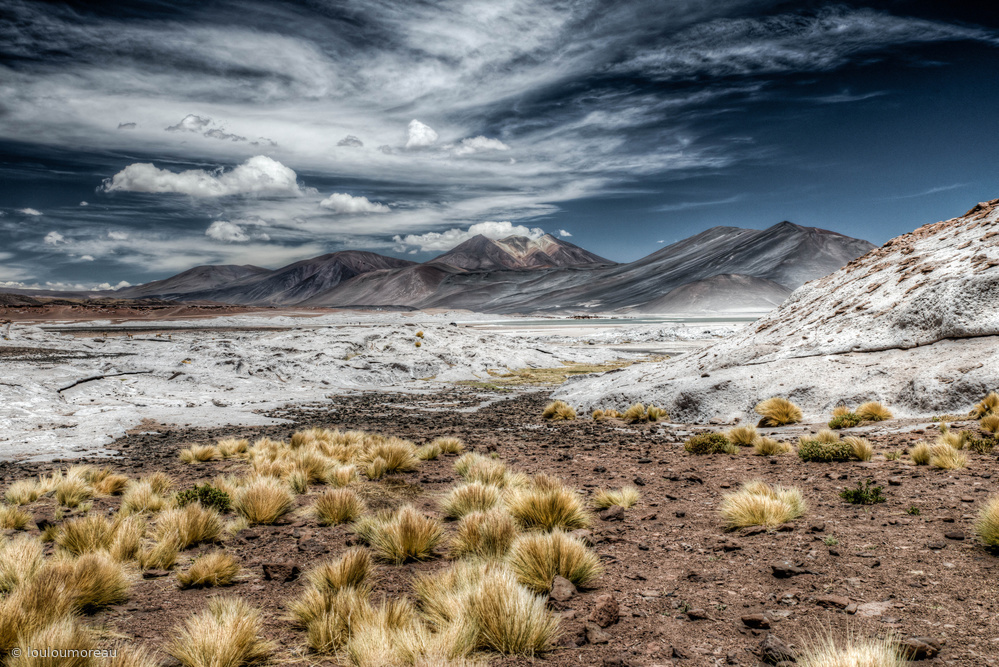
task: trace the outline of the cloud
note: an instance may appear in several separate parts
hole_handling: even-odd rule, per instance
[[[210,118],[203,117],[193,114],[189,114],[176,124],[165,128],[166,131],[175,132],[195,132],[200,133],[204,131],[211,125],[212,121]]]
[[[687,210],[697,208],[725,205],[735,203],[744,199],[744,195],[738,194],[723,199],[703,201],[686,201],[663,205],[652,209],[659,212],[671,212]]]
[[[363,147],[363,142],[357,137],[353,135],[347,135],[339,140],[337,144],[338,147]]]
[[[45,244],[52,245],[57,245],[65,242],[65,237],[60,233],[56,231],[50,231],[43,239]]]
[[[406,149],[425,147],[431,146],[438,140],[439,136],[437,132],[427,125],[415,119],[410,121],[408,128],[408,139],[406,145]]]
[[[216,139],[237,142],[247,141],[247,138],[239,135],[227,133],[221,129],[215,128],[205,132],[203,136]]]
[[[386,205],[379,203],[369,201],[366,197],[360,196],[353,196],[343,193],[334,193],[319,203],[321,207],[328,209],[338,214],[357,214],[380,213],[388,213],[391,209]]]
[[[453,149],[454,156],[464,156],[485,151],[506,151],[511,148],[498,139],[488,138],[484,136],[478,136],[476,137],[463,139],[458,146]]]
[[[117,129],[120,130],[133,130],[138,127],[137,123],[133,122],[123,122],[118,124]]]
[[[88,255],[83,255],[78,258],[82,261],[86,261],[91,262],[95,261],[95,259],[92,255],[86,254]]]
[[[18,209],[18,213],[19,212],[25,215],[34,216],[40,216],[44,214],[40,211],[33,208],[21,208],[23,209]]]
[[[195,169],[183,171],[179,173],[157,168],[151,163],[133,163],[105,181],[101,189],[105,192],[179,193],[197,197],[221,197],[237,195],[256,195],[299,196],[304,193],[297,183],[297,175],[293,170],[266,156],[255,156],[227,172],[199,170]]]
[[[205,232],[205,235],[213,239],[226,242],[241,243],[250,241],[251,237],[245,233],[242,227],[231,222],[219,220],[212,223]]]
[[[80,203],[79,201],[79,206],[84,207],[89,206],[89,203],[86,201],[81,201]]]
[[[113,240],[122,241],[128,239],[129,237],[128,233],[121,231],[112,230],[107,233],[108,238]]]
[[[572,235],[571,233],[566,230],[562,229],[561,228],[558,232],[559,236],[564,238],[567,237],[571,237]]]
[[[133,286],[128,282],[123,280],[118,283],[112,286],[109,282],[105,282],[95,286],[96,290],[115,291],[119,290],[123,288]]]
[[[478,235],[482,235],[492,239],[499,239],[511,236],[523,236],[533,239],[539,238],[545,234],[544,230],[539,228],[531,228],[521,225],[515,225],[508,221],[488,221],[474,224],[465,230],[455,228],[442,232],[430,232],[417,235],[395,236],[393,240],[402,246],[418,246],[420,251],[446,251]]]
[[[908,194],[882,198],[881,201],[887,201],[909,199],[922,197],[958,189],[968,187],[970,183],[956,183],[942,186],[935,186],[919,192]]]

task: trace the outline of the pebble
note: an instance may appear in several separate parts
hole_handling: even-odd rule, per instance
[[[604,594],[596,598],[596,604],[589,617],[588,620],[602,628],[606,628],[613,624],[617,623],[620,617],[620,609],[618,603],[612,595]]]

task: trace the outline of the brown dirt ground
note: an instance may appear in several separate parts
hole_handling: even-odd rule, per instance
[[[639,484],[643,499],[619,521],[594,521],[593,543],[607,570],[596,586],[553,608],[564,612],[562,647],[538,658],[496,658],[495,665],[757,665],[753,650],[768,632],[790,645],[823,631],[932,637],[944,644],[938,658],[920,664],[999,665],[999,622],[996,618],[999,559],[974,543],[972,524],[978,508],[996,491],[995,454],[971,454],[966,470],[942,471],[884,459],[884,454],[933,435],[911,422],[887,422],[870,434],[878,453],[870,463],[803,463],[795,456],[690,456],[681,445],[691,427],[597,422],[587,419],[551,424],[539,419],[547,392],[530,391],[488,396],[466,387],[431,395],[367,394],[275,412],[293,423],[269,427],[179,430],[146,426],[114,443],[120,458],[73,461],[109,465],[134,478],[161,469],[185,488],[223,473],[244,471],[247,464],[234,460],[185,465],[176,456],[181,447],[225,437],[284,437],[304,427],[360,429],[409,438],[419,443],[444,435],[459,436],[475,450],[493,452],[517,470],[555,474],[590,495],[598,488]],[[240,559],[245,570],[235,585],[220,592],[238,595],[264,609],[266,635],[279,643],[278,662],[298,665],[339,664],[306,651],[303,634],[282,618],[284,605],[300,591],[302,582],[265,581],[261,564],[293,560],[305,568],[320,558],[335,556],[355,542],[349,527],[320,528],[313,519],[290,516],[281,524],[247,529],[220,545]],[[219,590],[179,590],[172,576],[137,580],[128,601],[94,617],[93,624],[156,648],[177,625]],[[717,510],[722,495],[750,478],[801,488],[811,508],[804,517],[777,531],[723,532]],[[435,515],[437,497],[458,480],[451,456],[424,463],[419,471],[360,483],[370,508],[393,507],[403,500]],[[608,628],[609,643],[574,646],[598,595],[611,594],[621,606],[621,620]],[[444,567],[444,557],[421,563],[380,567],[374,597],[404,595],[412,573]],[[850,506],[838,496],[839,491],[869,476],[886,487],[887,503],[871,506]],[[56,463],[0,463],[0,485],[67,465]],[[770,564],[785,561],[813,572],[783,579],[773,576]],[[841,596],[861,607],[843,610],[819,605],[820,596]],[[767,614],[771,629],[749,629],[741,619],[750,614]],[[118,498],[97,499],[91,511],[112,511]],[[199,553],[215,547],[200,547],[183,553],[178,570]],[[55,502],[48,498],[28,507],[43,514]],[[802,432],[800,427],[787,431],[787,439]]]

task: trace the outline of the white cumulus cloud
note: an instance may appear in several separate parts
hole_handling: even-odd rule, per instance
[[[201,132],[207,128],[212,122],[210,118],[201,117],[193,114],[189,114],[175,125],[164,128],[168,131],[177,132],[177,131],[194,132]]]
[[[129,236],[128,233],[121,231],[115,231],[111,230],[113,231],[108,231],[107,235],[109,239],[120,241],[126,240]]]
[[[515,225],[508,221],[488,221],[474,224],[465,230],[455,228],[442,232],[430,232],[418,235],[395,236],[394,241],[405,246],[418,246],[421,251],[446,251],[478,235],[482,235],[492,239],[499,239],[511,236],[522,236],[534,239],[539,238],[545,234],[544,230],[539,228],[531,228],[521,225]]]
[[[25,208],[21,209],[17,209],[20,213],[31,216],[39,216],[44,215],[39,210],[32,208]]]
[[[510,147],[498,139],[488,138],[484,136],[463,139],[453,150],[455,156],[464,156],[486,151],[508,151]]]
[[[91,262],[95,261],[95,259],[92,255],[86,254],[88,255],[82,255],[80,258],[81,261],[86,261]]]
[[[562,229],[561,228],[558,232],[560,237],[571,237],[572,235],[571,233],[566,230]]]
[[[409,124],[408,129],[408,139],[406,145],[406,149],[431,146],[438,140],[439,136],[437,132],[427,125],[414,118]]]
[[[226,242],[241,243],[249,241],[251,237],[238,225],[228,221],[223,221],[219,220],[212,223],[205,232],[205,235],[213,239]]]
[[[51,245],[57,245],[61,243],[65,242],[65,237],[60,233],[56,231],[50,231],[44,238],[44,243]]]
[[[391,209],[386,205],[371,201],[362,196],[354,196],[344,193],[334,193],[320,202],[320,206],[339,214],[380,213],[388,213]]]
[[[154,193],[176,193],[199,197],[216,197],[236,195],[275,195],[298,196],[304,193],[297,183],[297,175],[292,169],[268,157],[260,155],[251,158],[227,172],[192,169],[177,173],[158,168],[150,163],[133,163],[104,182],[102,189],[106,192],[124,191]]]

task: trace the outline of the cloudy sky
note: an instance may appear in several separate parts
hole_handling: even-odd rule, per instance
[[[359,0],[284,2],[141,1],[105,3],[6,0],[0,8],[0,285],[88,286],[144,282],[208,262],[276,266],[335,250],[359,248],[423,261],[478,232],[493,235],[554,233],[613,260],[629,261],[715,224],[763,228],[785,219],[881,242],[921,224],[959,215],[977,201],[999,197],[999,88],[999,18],[981,2],[894,1],[853,3],[745,0]]]

